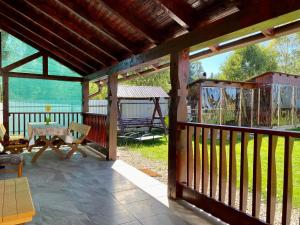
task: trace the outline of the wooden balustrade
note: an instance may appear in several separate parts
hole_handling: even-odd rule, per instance
[[[107,115],[102,114],[88,113],[84,113],[84,123],[91,126],[91,129],[86,139],[89,141],[91,141],[99,145],[104,148],[108,147],[107,146],[107,131],[106,127],[107,121]]]
[[[51,120],[56,122],[64,126],[68,127],[70,123],[72,121],[80,123],[82,122],[82,113],[80,112],[10,112],[9,115],[9,132],[12,134],[23,134],[27,137],[27,127],[29,122],[45,122],[46,117],[50,116]]]
[[[179,191],[179,197],[199,207],[226,222],[230,224],[254,224],[274,224],[277,204],[282,204],[281,221],[282,225],[289,225],[292,211],[292,191],[293,187],[292,176],[292,151],[295,138],[300,138],[300,133],[285,131],[216,125],[211,125],[198,123],[178,122],[178,130],[186,130],[187,151],[186,173],[186,182],[178,182],[177,187]],[[284,140],[283,152],[284,164],[284,172],[283,177],[276,178],[276,156],[279,152],[277,142],[280,137]],[[266,180],[267,186],[266,194],[262,189],[262,162],[267,162]],[[263,139],[267,139],[268,148],[265,149],[267,157],[266,161],[262,161],[262,143]],[[283,190],[278,190],[277,179],[283,179]],[[266,218],[259,218],[262,207],[266,207]],[[266,195],[266,201],[263,200],[263,194]],[[254,143],[250,149],[250,141]],[[237,146],[241,146],[238,152]],[[283,193],[280,199],[279,193]],[[237,176],[239,170],[240,177]],[[253,163],[250,163],[253,157]],[[251,183],[250,177],[253,179]]]

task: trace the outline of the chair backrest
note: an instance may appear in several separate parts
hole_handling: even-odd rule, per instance
[[[0,140],[3,141],[6,133],[6,129],[4,125],[1,123],[0,124]]]
[[[72,131],[77,132],[81,134],[81,137],[79,139],[83,141],[88,134],[91,128],[91,126],[87,125],[74,122],[71,122],[70,126],[69,127],[70,131]]]

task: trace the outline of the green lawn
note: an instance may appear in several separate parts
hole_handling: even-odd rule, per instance
[[[159,161],[163,163],[167,164],[168,152],[168,142],[166,138],[163,138],[160,140],[145,142],[143,144],[129,143],[127,148],[131,151],[135,151],[138,152],[147,158],[152,160]],[[294,207],[300,208],[300,140],[295,140],[292,159],[293,157],[293,203]],[[283,138],[279,138],[276,151],[277,189],[277,196],[280,200],[282,195],[283,181],[283,159],[284,161],[283,152],[284,142]],[[267,175],[267,160],[268,138],[264,136],[262,143],[261,153],[262,173],[262,182],[263,198],[266,199]],[[248,147],[249,172],[254,170],[252,168],[253,162],[253,139],[250,139]],[[237,161],[237,176],[239,179],[240,154],[240,143],[237,143],[236,147]],[[252,183],[252,173],[250,172],[249,175],[249,191],[251,191]],[[229,145],[227,143],[227,158],[229,157],[228,154]],[[239,183],[238,179],[237,186]],[[217,147],[217,151],[219,150]]]

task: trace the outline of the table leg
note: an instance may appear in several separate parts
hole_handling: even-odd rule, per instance
[[[65,157],[63,153],[61,152],[63,151],[61,151],[51,143],[51,140],[49,143],[49,147],[61,158],[59,159],[63,159],[61,160],[65,159]]]
[[[45,146],[44,146],[36,153],[35,154],[33,157],[31,162],[34,163],[35,163],[38,158],[48,147],[46,144]]]

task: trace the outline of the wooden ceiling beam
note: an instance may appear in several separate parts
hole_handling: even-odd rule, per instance
[[[197,21],[197,13],[187,1],[181,0],[171,0],[173,1],[167,0],[156,0],[156,2],[162,6],[166,11],[167,14],[175,21],[181,26],[185,28],[185,29],[189,29],[191,27],[195,27],[195,25]]]
[[[25,64],[42,56],[41,52],[36,52],[38,53],[35,53],[22,59],[15,62],[3,68],[2,69],[7,72],[12,70]]]
[[[142,49],[137,47],[136,44],[124,37],[124,35],[114,29],[108,24],[104,22],[102,18],[99,18],[96,11],[88,7],[84,7],[82,3],[89,4],[80,0],[71,0],[73,1],[65,0],[57,0],[67,8],[84,20],[92,26],[102,34],[113,41],[115,43],[125,49],[135,54],[140,52],[141,50]]]
[[[66,76],[54,75],[42,76],[41,74],[23,73],[11,72],[7,72],[9,73],[6,73],[8,77],[15,77],[22,78],[35,79],[52,80],[65,81],[82,82],[84,81],[84,78],[78,77],[70,77]]]
[[[35,33],[40,35],[52,43],[54,43],[61,48],[67,51],[79,60],[86,64],[89,67],[93,69],[102,68],[106,66],[111,64],[111,60],[107,58],[107,62],[103,60],[103,62],[98,58],[102,57],[96,53],[94,48],[87,44],[83,41],[79,39],[59,24],[47,16],[37,9],[32,7],[22,0],[20,2],[19,0],[9,1],[5,0],[0,2],[1,9],[3,7],[3,12],[14,16],[10,16],[10,17],[29,28]]]
[[[300,1],[289,0],[272,2],[268,5],[262,5],[261,1],[256,1],[250,4],[246,7],[238,12],[230,15],[214,22],[198,28],[191,32],[165,42],[161,45],[122,61],[119,63],[106,69],[93,73],[88,76],[88,80],[96,80],[103,76],[118,73],[133,71],[142,66],[144,66],[150,63],[154,60],[166,56],[172,52],[191,47],[191,51],[208,47],[259,31],[298,19],[300,11]]]
[[[262,32],[266,37],[270,38],[274,36],[275,32],[274,33],[274,28],[269,28],[262,31]]]
[[[17,23],[18,23],[29,29],[34,33],[38,35],[45,40],[55,45],[59,48],[63,50],[70,55],[71,55],[83,64],[93,70],[94,70],[98,67],[101,67],[98,62],[89,57],[84,51],[75,46],[71,45],[64,39],[59,37],[56,33],[49,30],[40,25],[40,24],[37,20],[33,20],[30,16],[30,11],[25,10],[19,11],[12,6],[7,4],[0,0],[0,11],[1,13]],[[16,7],[20,6],[15,3],[18,1],[11,1],[10,3]]]
[[[22,41],[28,44],[37,49],[43,50],[48,52],[50,56],[56,60],[72,69],[80,74],[86,74],[92,71],[89,67],[87,67],[75,58],[70,55],[56,46],[37,35],[27,28],[17,23],[4,15],[0,13],[0,27],[7,32],[11,34]]]
[[[190,55],[190,61],[194,61],[220,54],[240,48],[253,44],[256,44],[260,42],[265,41],[269,39],[270,38],[265,36],[261,33],[259,33],[251,36],[227,43],[222,45],[223,46],[218,46],[218,51],[212,51],[211,49],[202,51],[192,55]],[[291,23],[280,27],[274,28],[274,36],[271,38],[276,38],[282,36],[291,34],[300,31],[300,21],[296,21]],[[170,64],[171,63],[167,62],[163,64],[155,67],[158,70],[154,71],[151,69],[147,69],[139,72],[144,76],[147,76],[152,74],[158,71],[161,71],[169,68]],[[136,78],[135,75],[128,76],[126,80],[130,80]],[[123,81],[123,79],[119,79],[119,83]]]
[[[130,26],[134,28],[145,36],[147,39],[156,44],[160,43],[163,39],[164,38],[159,35],[159,31],[150,25],[150,24],[143,20],[142,16],[141,14],[141,18],[139,18],[133,13],[135,12],[129,12],[127,7],[123,7],[124,1],[122,0],[113,0],[115,1],[107,0],[99,0],[99,2],[107,7],[107,8],[111,10],[111,12],[120,18],[124,21],[126,21]]]
[[[91,55],[96,58],[102,57],[104,59],[108,57],[115,62],[128,56],[128,50],[123,48],[115,50],[114,54],[112,54],[112,50],[116,49],[113,44],[108,44],[101,40],[98,30],[91,30],[89,26],[85,20],[81,22],[76,19],[76,14],[72,13],[74,12],[68,8],[63,4],[55,0],[48,0],[41,4],[39,0],[26,0],[27,3],[32,7],[44,12],[44,14],[53,19],[63,28],[68,30],[68,32],[72,31],[75,34],[88,44],[95,48],[91,50],[92,54]],[[68,1],[71,3],[74,1]],[[101,32],[100,35],[104,35]],[[84,8],[82,6],[81,10]]]

